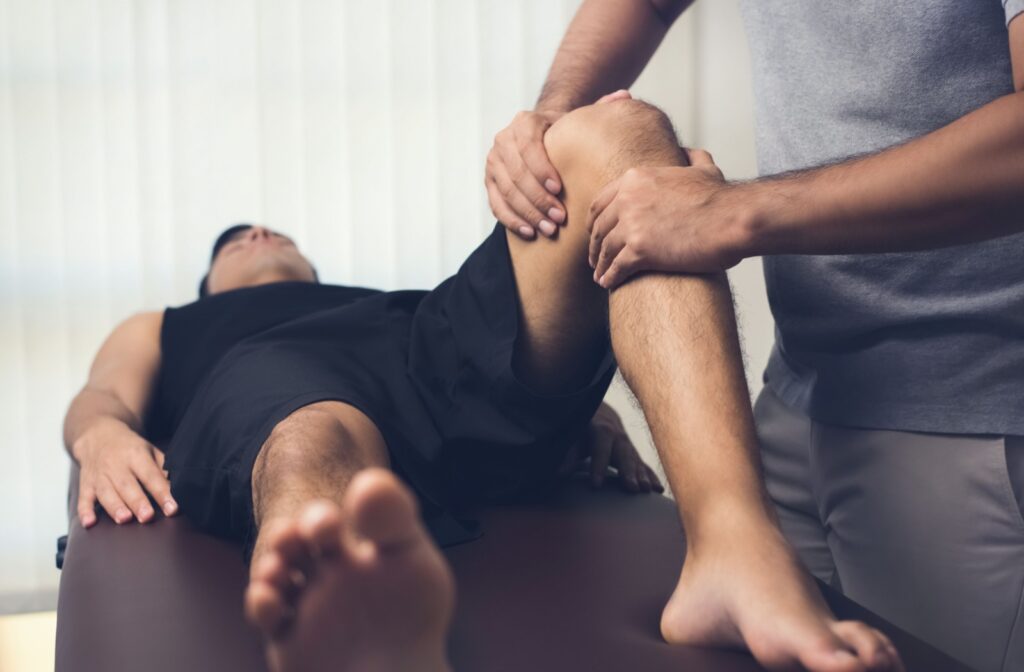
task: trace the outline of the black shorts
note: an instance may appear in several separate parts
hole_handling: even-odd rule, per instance
[[[205,530],[237,540],[250,540],[254,527],[250,476],[258,453],[274,427],[297,409],[323,400],[343,401],[361,410],[375,423],[385,439],[395,471],[412,487],[428,510],[451,510],[541,486],[553,481],[571,443],[582,436],[613,378],[615,366],[607,336],[605,354],[586,381],[571,393],[555,396],[538,394],[518,380],[511,366],[519,325],[517,294],[504,228],[500,226],[470,255],[458,272],[431,291],[386,292],[288,322],[245,340],[228,351],[201,384],[169,444],[166,463],[174,495],[184,513]]]

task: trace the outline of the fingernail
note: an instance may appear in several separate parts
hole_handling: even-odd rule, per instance
[[[532,238],[534,234],[534,230],[527,226],[521,226],[519,229],[520,234],[524,237],[528,238]]]
[[[559,193],[560,189],[559,185],[554,179],[548,178],[545,182],[545,188],[550,192],[556,195]]]
[[[556,225],[551,222],[547,220],[541,220],[539,223],[539,227],[544,234],[548,236],[553,236],[557,229]]]
[[[163,506],[163,510],[166,515],[173,515],[177,511],[177,507],[176,503],[172,500],[165,501]]]
[[[128,519],[131,515],[129,511],[125,508],[119,508],[115,513],[115,520],[117,523],[121,523]]]
[[[548,210],[548,214],[551,219],[555,222],[560,224],[565,221],[565,214],[562,210],[558,208],[553,207]]]
[[[147,519],[153,515],[153,511],[149,506],[140,509],[140,518]]]

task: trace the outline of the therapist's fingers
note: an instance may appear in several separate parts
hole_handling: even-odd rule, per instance
[[[560,177],[548,157],[542,141],[546,131],[560,115],[529,111],[524,111],[517,114],[508,126],[495,135],[493,146],[488,154],[485,170],[486,178],[500,186],[498,194],[489,198],[492,211],[506,226],[510,226],[499,212],[512,211],[518,219],[528,223],[511,225],[514,231],[525,237],[520,228],[526,226],[553,235],[558,217],[564,218],[564,208],[557,197],[562,188]],[[502,183],[499,174],[501,168],[509,177],[511,187]],[[524,200],[532,205],[528,209],[521,206]],[[538,217],[533,212],[542,213]]]
[[[557,230],[556,226],[546,218],[522,190],[522,186],[516,183],[513,176],[506,165],[499,164],[494,167],[491,173],[494,182],[504,202],[514,213],[533,227],[539,228],[544,235],[553,236]],[[520,176],[525,172],[525,168],[520,168]]]
[[[716,166],[712,156],[708,151],[697,148],[685,148],[685,151],[690,162],[691,166],[698,167]]]
[[[625,245],[624,237],[613,230],[603,241],[601,246],[596,265],[595,263],[593,277],[595,282],[600,282],[612,265],[617,256],[622,252]]]
[[[602,104],[617,101],[615,100],[631,99],[632,97],[630,93],[627,89],[621,89],[605,95],[598,99],[594,104]]]
[[[590,232],[590,242],[588,256],[588,260],[591,267],[596,266],[602,243],[604,238],[614,226],[617,221],[617,210],[613,204],[619,188],[619,180],[614,180],[602,188],[595,197],[590,206],[587,225]]]
[[[598,284],[603,288],[610,291],[614,289],[643,269],[641,265],[642,257],[635,252],[633,248],[626,246],[617,253],[605,272],[597,280]]]
[[[554,230],[549,225],[559,225],[565,222],[566,216],[563,204],[556,196],[559,192],[553,193],[543,186],[536,176],[547,174],[550,164],[543,142],[530,142],[520,147],[519,155],[507,157],[506,166],[516,185],[545,218],[535,223],[545,234],[551,236]],[[560,181],[552,180],[549,186],[553,188],[560,187]]]
[[[529,240],[534,238],[536,233],[532,226],[513,212],[499,192],[497,185],[488,178],[486,186],[490,205],[493,213],[504,226],[516,233],[522,238]]]

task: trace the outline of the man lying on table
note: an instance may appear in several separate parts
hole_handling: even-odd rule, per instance
[[[647,104],[614,96],[565,116],[545,134],[546,149],[562,176],[568,216],[557,238],[523,242],[498,226],[455,274],[432,291],[385,292],[319,284],[314,269],[289,239],[257,226],[231,230],[218,241],[200,301],[180,308],[135,316],[118,327],[101,348],[85,388],[73,401],[66,420],[65,443],[81,467],[79,517],[86,528],[96,523],[96,501],[119,523],[154,517],[143,487],[168,514],[181,510],[203,529],[246,542],[253,552],[245,613],[265,637],[273,670],[448,670],[445,641],[455,599],[451,572],[417,516],[416,500],[447,509],[523,491],[550,481],[569,458],[568,447],[584,437],[618,365],[642,406],[672,486],[689,540],[684,570],[663,614],[661,632],[669,640],[745,645],[765,665],[827,671],[900,669],[899,657],[883,635],[861,623],[837,622],[782,537],[761,484],[750,408],[726,276],[643,274],[609,293],[593,282],[587,260],[587,211],[599,188],[634,167],[689,164],[665,115]],[[611,460],[631,490],[661,489],[657,478],[622,438],[594,454],[595,475]],[[717,172],[706,153],[694,151],[692,171]],[[168,437],[165,463],[142,435]]]

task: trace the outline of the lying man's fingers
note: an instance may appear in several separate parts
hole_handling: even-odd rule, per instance
[[[132,514],[108,478],[101,476],[101,480],[96,486],[96,494],[101,506],[112,519],[118,524],[122,524],[128,522],[132,519]]]
[[[603,431],[597,431],[592,428],[590,433],[591,455],[591,479],[594,487],[601,487],[606,479],[609,465],[611,461],[614,441],[615,436]]]
[[[644,466],[648,474],[649,479],[655,492],[662,493],[664,492],[664,487],[660,478],[655,470],[650,466],[645,463]]]
[[[120,498],[128,507],[136,519],[140,522],[147,522],[153,517],[154,512],[149,500],[134,474],[130,470],[126,470],[117,476],[114,484]]]
[[[170,492],[170,483],[156,462],[144,456],[133,465],[133,472],[138,480],[152,496],[166,516],[173,516],[177,511],[177,505]]]
[[[618,470],[620,478],[625,489],[630,492],[638,492],[640,488],[637,475],[637,461],[634,457],[635,453],[629,449],[629,444],[617,441],[613,449],[615,457],[615,464]]]
[[[96,521],[95,507],[96,501],[96,495],[91,484],[84,483],[80,478],[78,502],[77,507],[78,518],[83,527],[87,529],[94,525]]]

